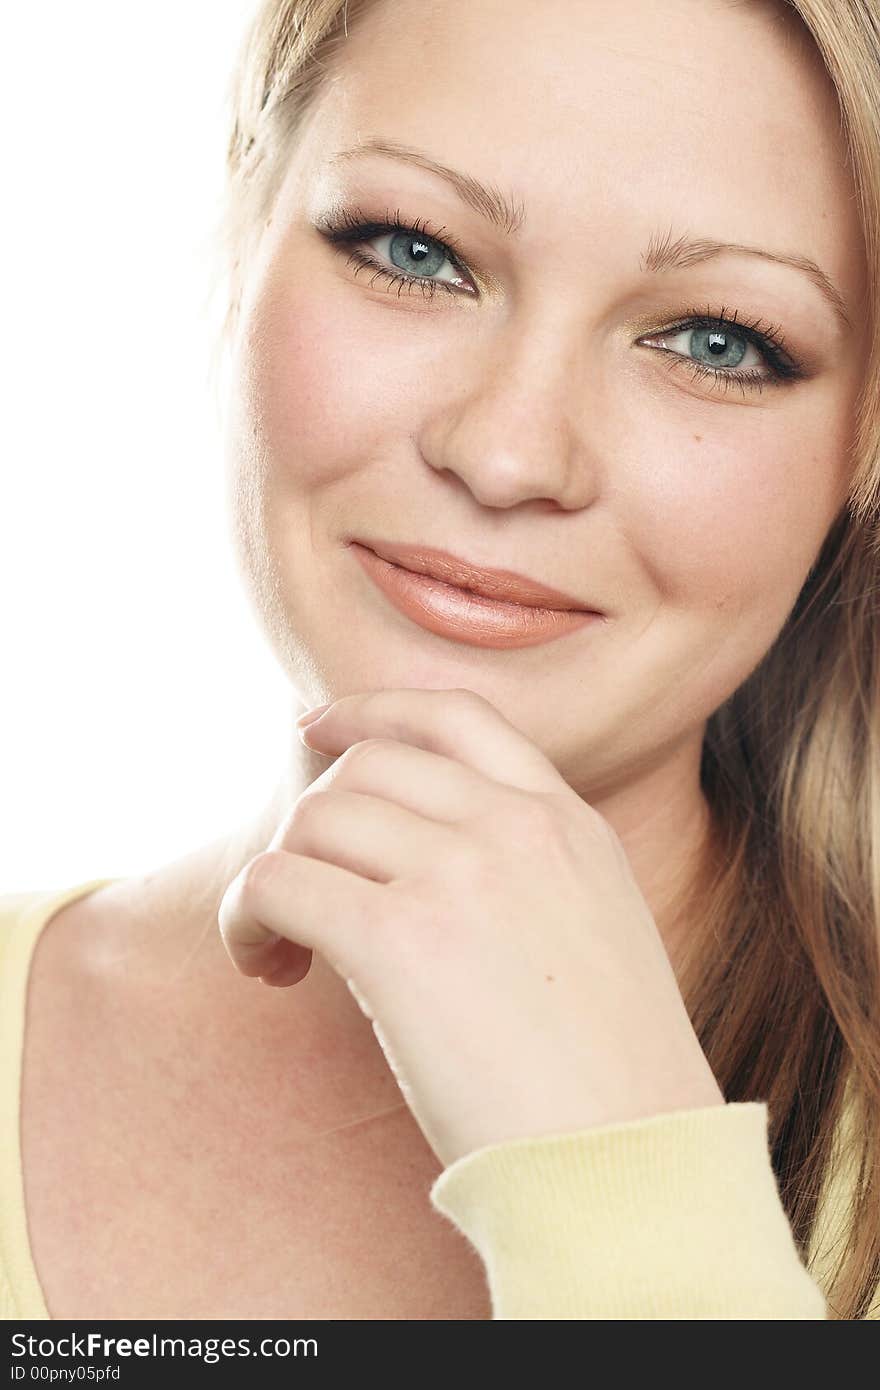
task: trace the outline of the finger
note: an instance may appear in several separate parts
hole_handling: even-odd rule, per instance
[[[251,978],[257,977],[265,984],[291,985],[305,978],[311,968],[312,952],[309,947],[290,940],[256,921],[250,923],[242,918],[236,922],[234,936],[227,937],[227,925],[233,901],[230,891],[231,883],[222,901],[218,915],[221,937],[239,973]],[[253,868],[252,874],[258,872],[259,868]]]
[[[260,971],[258,978],[261,983],[275,987],[287,987],[300,982],[309,972],[313,958],[313,950],[282,938],[273,946],[267,947],[265,952],[266,960]]]
[[[246,976],[262,976],[264,969],[272,970],[272,958],[281,938],[302,948],[316,949],[345,977],[358,974],[388,913],[388,889],[335,865],[282,850],[270,850],[252,859],[228,886],[219,907],[218,920],[222,941],[235,967]]]
[[[428,819],[422,815],[373,795],[339,789],[335,787],[319,793],[310,791],[300,796],[292,813],[287,819],[277,848],[331,863],[378,883],[415,879],[436,870],[437,861],[450,858],[461,833]]]
[[[434,821],[454,825],[491,815],[502,792],[497,783],[457,760],[391,739],[371,738],[348,747],[299,799],[297,806],[314,793],[323,789],[344,790],[379,797]],[[282,836],[278,847],[285,847]]]
[[[466,689],[435,690],[396,688],[344,696],[330,705],[322,715],[299,731],[306,745],[329,756],[339,755],[354,742],[376,737],[396,740],[456,759],[501,783],[537,793],[570,790],[558,770],[535,744],[486,699]]]

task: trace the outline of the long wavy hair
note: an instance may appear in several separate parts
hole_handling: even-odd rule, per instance
[[[700,776],[712,814],[712,853],[694,893],[689,956],[681,966],[680,986],[694,1029],[727,1101],[766,1101],[773,1170],[799,1253],[811,1273],[821,1269],[831,1319],[863,1319],[880,1282],[880,620],[877,577],[880,537],[880,14],[872,0],[782,0],[806,25],[835,87],[850,171],[856,187],[868,262],[868,353],[853,435],[851,488],[786,623],[758,667],[707,721]],[[231,116],[224,201],[214,242],[225,310],[217,345],[221,350],[234,332],[249,264],[278,192],[301,124],[358,16],[372,0],[262,0],[247,27],[227,93]],[[819,1230],[820,1199],[835,1191],[838,1226]]]

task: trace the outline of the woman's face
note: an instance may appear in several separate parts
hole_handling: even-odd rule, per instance
[[[353,27],[296,149],[247,282],[234,346],[228,427],[229,478],[239,558],[277,654],[306,704],[378,687],[466,687],[481,693],[540,746],[583,794],[698,751],[706,718],[749,676],[779,632],[847,494],[850,443],[865,351],[865,260],[853,186],[845,168],[834,91],[794,14],[765,5],[732,6],[716,0],[589,0],[447,0],[417,8],[378,2]],[[397,610],[361,567],[351,540],[433,546],[480,565],[510,569],[578,596],[608,619],[526,648],[489,648],[430,632]],[[376,153],[337,157],[368,140],[408,146],[507,197],[520,223],[513,231],[482,213],[483,199],[410,161]],[[356,247],[332,244],[317,228],[341,212],[422,232],[374,234]],[[446,282],[432,294],[350,263],[353,248],[394,274]],[[710,253],[709,242],[728,242],[774,254]],[[731,320],[726,332],[692,322],[705,313]],[[459,248],[457,265],[423,231]]]

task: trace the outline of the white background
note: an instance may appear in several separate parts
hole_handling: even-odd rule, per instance
[[[2,131],[0,432],[0,892],[45,890],[94,878],[143,872],[196,847],[255,813],[277,782],[287,746],[291,693],[249,608],[228,538],[218,395],[209,375],[219,315],[211,243],[220,208],[231,72],[255,0],[156,0],[136,7],[111,0],[7,5],[0,26],[0,127]]]

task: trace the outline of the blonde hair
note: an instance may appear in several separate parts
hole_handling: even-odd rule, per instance
[[[880,21],[868,0],[782,0],[806,25],[836,89],[842,132],[858,197],[868,263],[868,354],[853,436],[851,489],[783,629],[759,666],[708,720],[700,776],[713,816],[713,857],[695,890],[690,954],[682,968],[681,989],[693,1026],[727,1101],[766,1100],[773,1167],[799,1252],[810,1270],[820,1257],[831,1262],[825,1284],[831,1319],[862,1319],[880,1282],[880,621],[876,577],[880,540]],[[263,0],[247,30],[230,89],[232,120],[227,155],[227,190],[219,237],[228,291],[221,343],[234,328],[250,258],[272,208],[301,125],[352,25],[370,0]],[[845,1161],[853,1171],[844,1229],[836,1249],[820,1251],[814,1243],[819,1195]],[[846,1118],[851,1130],[848,1149],[837,1150]]]

